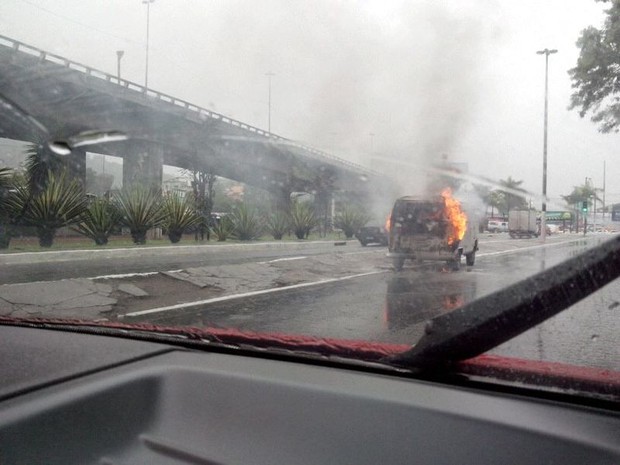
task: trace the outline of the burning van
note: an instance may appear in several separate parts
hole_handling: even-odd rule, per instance
[[[445,261],[454,271],[460,267],[461,258],[464,254],[467,266],[473,266],[475,261],[475,254],[478,249],[477,227],[474,221],[468,221],[467,216],[462,209],[459,201],[453,198],[450,189],[446,189],[436,198],[403,197],[396,200],[391,214],[387,221],[386,225],[389,232],[388,251],[387,256],[393,259],[394,268],[398,271],[402,269],[406,259],[422,261],[431,260]]]

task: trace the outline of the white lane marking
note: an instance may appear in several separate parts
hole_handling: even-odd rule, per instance
[[[502,255],[514,253],[517,253],[521,251],[525,251],[563,245],[567,245],[571,243],[576,241],[580,241],[582,239],[575,239],[573,240],[543,244],[512,249],[503,251],[489,252],[484,252],[476,255],[480,257]],[[484,242],[480,244],[484,247]]]
[[[133,317],[174,310],[180,310],[215,303],[261,295],[320,285],[359,278],[376,274],[386,273],[386,270],[381,270],[336,278],[332,278],[318,281],[262,290],[224,296],[198,301],[190,302],[169,306],[150,309],[127,313],[118,316],[119,320],[125,317]]]
[[[295,257],[285,257],[271,260],[267,261],[258,262],[259,264],[276,263],[276,262],[289,261],[300,260],[308,258],[307,256],[299,256]]]
[[[156,271],[154,272],[131,273],[121,274],[115,274],[98,276],[94,277],[85,278],[90,280],[111,279],[119,279],[135,277],[139,277],[150,276],[155,275],[160,273]],[[80,278],[75,278],[78,279]]]

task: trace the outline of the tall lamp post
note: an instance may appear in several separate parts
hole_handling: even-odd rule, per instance
[[[147,8],[147,18],[146,41],[146,56],[145,79],[145,88],[148,88],[148,75],[149,53],[149,43],[150,21],[150,4],[156,0],[142,0],[142,4],[146,4]]]
[[[276,75],[272,72],[270,71],[265,74],[268,78],[268,132],[272,133],[271,132],[271,101],[272,89],[271,82],[272,82],[271,78]]]
[[[116,50],[117,58],[117,76],[120,84],[121,74],[121,59],[123,56],[125,51],[119,50],[117,52]]]
[[[541,225],[541,239],[544,243],[546,239],[546,211],[547,189],[547,142],[548,120],[548,67],[549,55],[551,54],[558,53],[556,49],[546,49],[535,52],[540,55],[545,55],[545,89],[544,112],[544,130],[543,153],[543,174],[542,195],[543,197],[542,202]]]

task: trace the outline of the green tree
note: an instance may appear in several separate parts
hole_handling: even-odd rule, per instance
[[[209,227],[211,214],[213,210],[216,195],[215,188],[218,178],[210,168],[195,168],[185,172],[191,176],[191,183],[194,202],[194,207],[199,216],[195,238],[197,241],[199,234],[202,241],[207,234],[207,240],[209,240],[210,231]]]
[[[11,195],[11,189],[13,177],[13,172],[8,168],[0,168],[0,249],[8,248],[10,241],[10,224],[12,220],[8,206],[7,201]]]
[[[618,96],[620,88],[620,2],[616,0],[596,0],[605,3],[610,3],[610,7],[605,11],[607,16],[601,30],[591,26],[582,31],[577,43],[580,53],[576,66],[569,71],[574,91],[571,97],[570,109],[578,109],[581,118],[591,112],[591,120],[599,125],[599,130],[603,132],[618,131],[620,122],[620,100]]]
[[[26,163],[25,161],[26,176],[29,190],[33,195],[41,191],[45,188],[50,173],[54,174],[58,174],[63,171],[66,167],[63,157],[53,152],[45,142],[30,144],[26,152]]]
[[[592,205],[593,200],[601,200],[597,193],[598,190],[588,184],[578,186],[574,186],[573,190],[570,194],[562,196],[566,203],[572,207],[576,205],[581,205],[583,201],[587,202],[588,208]]]
[[[494,208],[498,214],[506,214],[506,207],[505,196],[504,192],[497,190],[490,191],[489,196],[489,203],[488,203],[491,208],[491,216],[494,217]]]
[[[509,176],[507,179],[498,181],[501,187],[499,190],[504,196],[504,205],[506,213],[518,208],[524,208],[528,205],[524,195],[520,194],[521,192],[526,193],[525,189],[519,186],[524,182],[522,180],[518,181]]]

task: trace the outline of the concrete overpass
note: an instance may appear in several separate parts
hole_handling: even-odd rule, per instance
[[[262,188],[284,198],[294,191],[315,192],[323,196],[339,192],[362,196],[379,192],[389,192],[392,186],[391,180],[377,173],[301,143],[276,135],[190,103],[44,51],[0,35],[0,96],[3,100],[0,112],[0,137],[34,142],[44,137],[48,140],[68,140],[75,135],[87,131],[119,130],[126,134],[127,140],[89,146],[88,151],[118,156],[124,159],[123,184],[138,182],[160,185],[163,164],[189,169],[208,169],[216,174]],[[85,150],[73,149],[71,156],[79,173],[85,170]],[[44,128],[32,122],[32,118],[39,122]]]

